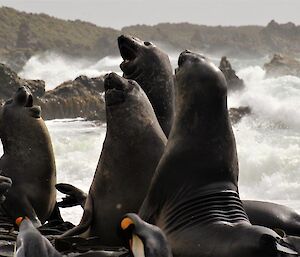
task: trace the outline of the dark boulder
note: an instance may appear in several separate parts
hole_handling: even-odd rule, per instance
[[[230,108],[229,111],[229,116],[232,123],[233,124],[235,124],[239,122],[244,116],[249,115],[251,114],[251,110],[249,106],[240,106],[242,107],[234,108]]]
[[[245,86],[244,81],[237,76],[235,70],[233,70],[231,65],[226,56],[223,56],[221,59],[219,68],[223,73],[227,81],[228,89],[230,91],[232,91],[244,89]]]
[[[41,80],[26,80],[21,78],[13,71],[3,64],[0,64],[0,103],[3,103],[10,98],[11,98],[15,91],[21,86],[27,86],[31,91],[35,99],[35,104],[42,106],[42,115],[44,119],[52,119],[73,118],[80,117],[93,120],[105,120],[105,107],[104,100],[102,95],[104,90],[104,81],[103,76],[95,78],[89,78],[85,76],[80,76],[74,80],[65,82],[54,89],[49,91],[45,91],[45,82]]]

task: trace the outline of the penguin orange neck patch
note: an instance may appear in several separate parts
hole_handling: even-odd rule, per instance
[[[134,224],[132,220],[129,218],[128,217],[124,218],[121,222],[121,227],[124,231],[125,230],[132,224]]]

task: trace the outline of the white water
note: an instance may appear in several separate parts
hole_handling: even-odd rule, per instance
[[[46,90],[52,89],[59,85],[63,82],[69,80],[73,80],[80,75],[85,75],[89,77],[95,77],[106,74],[111,71],[115,71],[121,73],[118,67],[121,62],[121,57],[106,57],[96,62],[91,60],[66,57],[53,52],[45,52],[45,53],[34,56],[29,59],[21,71],[18,75],[23,78],[28,79],[37,79],[44,80],[46,84]]]
[[[249,105],[253,111],[252,115],[244,118],[234,127],[240,164],[240,191],[242,199],[252,199],[269,200],[288,205],[300,211],[300,78],[289,76],[268,79],[264,78],[265,73],[260,67],[254,65],[263,63],[263,59],[255,61],[232,60],[233,65],[238,71],[238,75],[245,80],[246,87],[244,91],[229,95],[228,103],[230,107],[237,107],[243,105]],[[58,182],[67,182],[87,191],[92,180],[96,167],[105,135],[105,126],[77,119],[78,120],[60,120],[46,121],[53,141],[56,158],[58,178]],[[49,84],[48,89],[68,79],[72,79],[81,74],[96,76],[110,70],[120,72],[118,65],[122,59],[106,57],[95,64],[81,60],[69,60],[53,55],[49,60],[47,55],[41,57],[37,56],[30,59],[24,68],[20,75],[33,79],[42,78]],[[82,212],[80,207],[63,210],[63,214],[66,219],[78,223]],[[176,64],[176,58],[172,57],[172,63]]]

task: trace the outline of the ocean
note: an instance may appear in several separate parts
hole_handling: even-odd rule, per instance
[[[300,211],[300,78],[289,76],[274,78],[266,78],[262,65],[268,58],[263,58],[256,60],[229,59],[238,74],[245,82],[247,87],[242,91],[230,93],[228,97],[228,107],[251,106],[252,114],[243,118],[239,123],[233,126],[236,139],[240,170],[239,185],[240,194],[242,199],[252,199],[272,201],[286,205]],[[87,192],[92,181],[100,154],[106,131],[106,124],[79,119],[50,120],[46,122],[51,135],[56,159],[58,182],[70,183]],[[118,66],[121,62],[121,57],[106,57],[96,62],[79,59],[66,58],[51,52],[33,57],[28,61],[19,75],[29,79],[42,79],[46,81],[47,89],[51,89],[66,80],[73,79],[79,75],[98,76],[109,71],[121,72]],[[81,207],[62,209],[63,218],[78,224],[82,214]],[[176,67],[178,53],[170,53],[172,64]],[[217,65],[221,56],[212,56],[211,58]],[[59,199],[63,196],[58,194]]]

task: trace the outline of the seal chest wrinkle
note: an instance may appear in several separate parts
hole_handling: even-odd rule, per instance
[[[140,217],[144,220],[161,228],[171,246],[173,255],[179,257],[252,257],[281,256],[281,252],[285,251],[291,254],[297,254],[288,244],[282,244],[280,236],[270,229],[251,225],[243,208],[238,192],[238,164],[235,141],[228,115],[227,106],[227,88],[224,76],[218,68],[203,56],[185,50],[180,56],[176,73],[176,115],[166,148],[155,173],[147,196],[139,212]]]

